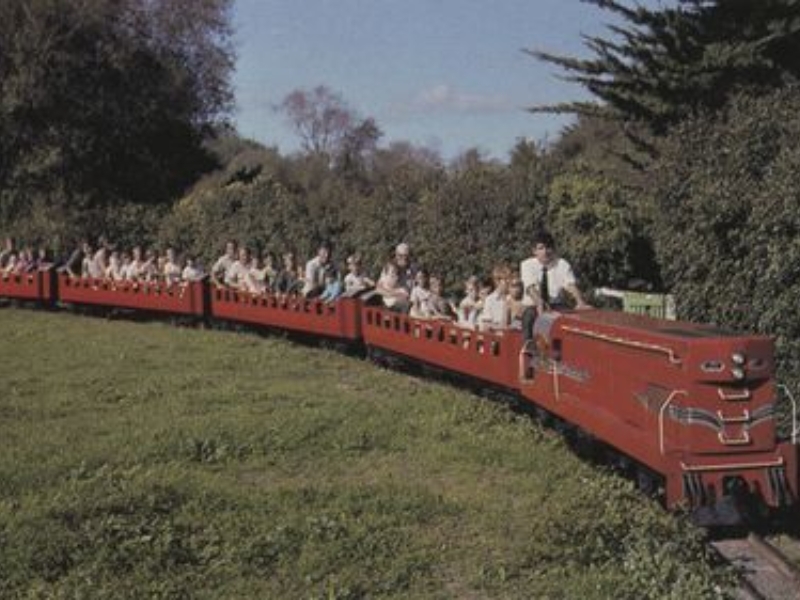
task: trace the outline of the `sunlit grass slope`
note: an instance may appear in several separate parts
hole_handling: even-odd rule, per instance
[[[711,569],[696,534],[630,490],[629,484],[579,462],[555,435],[501,407],[441,384],[379,369],[366,361],[273,338],[8,309],[0,311],[0,598],[607,598],[697,598],[712,595],[723,573]]]

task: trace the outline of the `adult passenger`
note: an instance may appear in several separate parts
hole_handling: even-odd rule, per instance
[[[576,310],[592,308],[584,299],[570,264],[556,254],[554,237],[548,231],[538,231],[532,241],[532,257],[520,262],[520,275],[530,306],[524,311],[522,327],[525,339],[530,339],[534,320],[539,313],[549,310],[557,310],[567,307],[568,296],[574,299]]]
[[[165,262],[164,262],[162,274],[165,281],[168,285],[173,285],[179,283],[182,278],[182,267],[175,251],[171,246],[166,251]]]
[[[232,240],[227,242],[226,246],[225,253],[217,259],[211,269],[210,275],[212,282],[218,285],[230,285],[231,269],[237,258],[237,243]]]
[[[251,265],[250,250],[243,246],[239,248],[238,257],[232,264],[227,271],[226,276],[226,285],[239,289],[243,291],[247,291],[247,281]]]
[[[326,273],[331,269],[330,260],[331,250],[329,244],[323,244],[318,248],[317,255],[306,263],[304,274],[304,280],[302,292],[305,297],[315,297],[320,295],[326,287]]]
[[[410,294],[414,286],[416,273],[417,269],[411,264],[410,246],[404,242],[397,245],[392,259],[386,264],[392,264],[392,270],[396,271],[397,281],[397,285],[403,288]],[[386,275],[386,265],[381,273],[381,279]]]
[[[143,257],[142,249],[140,246],[136,246],[131,250],[131,259],[127,262],[127,266],[123,268],[125,279],[129,281],[138,281],[144,278],[146,273],[146,263]],[[124,257],[123,259],[123,264],[125,264]]]
[[[11,256],[16,254],[16,246],[15,241],[13,237],[6,237],[4,240],[2,249],[0,249],[0,269],[4,269],[6,267],[9,260]]]

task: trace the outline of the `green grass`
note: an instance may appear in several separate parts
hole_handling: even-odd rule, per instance
[[[0,309],[0,598],[688,598],[715,597],[729,574],[711,565],[697,532],[632,491],[630,483],[579,462],[554,434],[502,407],[444,385],[380,369],[366,361],[273,338],[8,309]]]

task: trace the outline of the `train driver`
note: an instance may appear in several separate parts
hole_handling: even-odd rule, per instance
[[[526,339],[531,335],[533,322],[538,314],[544,311],[566,307],[566,295],[571,296],[578,310],[591,308],[581,293],[571,266],[567,261],[556,254],[554,238],[549,232],[542,230],[534,235],[532,246],[533,256],[520,263],[520,277],[524,286],[528,306],[523,315],[523,332]]]

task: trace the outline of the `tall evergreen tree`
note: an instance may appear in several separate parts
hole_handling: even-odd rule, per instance
[[[601,102],[567,102],[551,106],[536,107],[531,110],[606,115],[626,121],[643,122],[656,135],[664,134],[669,127],[701,109],[717,109],[733,94],[746,89],[760,94],[800,78],[800,0],[678,0],[675,5],[653,9],[619,0],[583,0],[613,14],[621,23],[609,26],[611,37],[586,36],[584,42],[593,55],[586,59],[556,55],[540,50],[528,51],[535,57],[560,67],[566,79],[582,85]]]

